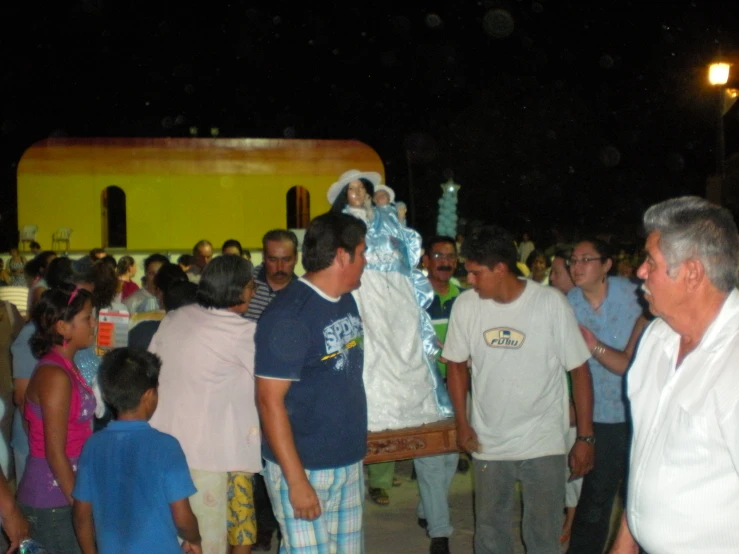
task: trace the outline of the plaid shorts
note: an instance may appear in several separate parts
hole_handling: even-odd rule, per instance
[[[275,516],[279,523],[283,537],[279,554],[362,554],[364,550],[362,519],[364,484],[363,465],[361,461],[348,466],[322,470],[306,470],[306,474],[320,501],[322,513],[318,518],[312,521],[295,518],[292,506],[289,499],[289,490],[279,465],[267,460],[263,473]]]

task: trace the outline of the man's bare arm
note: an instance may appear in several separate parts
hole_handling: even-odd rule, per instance
[[[593,436],[593,397],[592,378],[588,365],[585,363],[569,372],[572,379],[573,400],[575,405],[578,436]],[[593,468],[595,447],[583,441],[577,440],[569,455],[569,461],[572,477],[579,477],[585,475]]]
[[[480,451],[480,447],[476,433],[469,423],[467,415],[467,398],[470,387],[470,377],[467,362],[453,362],[449,361],[447,364],[447,382],[450,398],[454,408],[456,425],[457,441],[458,447],[469,453]]]
[[[291,426],[284,402],[285,397],[292,383],[290,380],[273,379],[257,377],[256,381],[257,397],[257,403],[264,432],[269,445],[281,469],[289,488],[290,499],[296,518],[311,520],[315,519],[321,515],[321,508],[319,500],[307,477],[304,467],[296,449]]]

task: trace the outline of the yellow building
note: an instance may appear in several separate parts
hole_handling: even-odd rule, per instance
[[[304,228],[310,219],[328,210],[327,189],[344,171],[352,168],[384,174],[383,162],[372,148],[358,141],[277,139],[65,138],[45,140],[30,146],[18,164],[18,217],[20,226],[36,225],[38,239],[46,245],[60,229],[72,229],[69,244],[52,244],[52,250],[87,250],[97,247],[125,248],[129,250],[188,250],[199,240],[208,238],[217,248],[225,239],[236,238],[247,248],[260,248],[262,234],[273,228]]]

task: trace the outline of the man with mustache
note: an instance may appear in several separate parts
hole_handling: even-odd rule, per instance
[[[254,321],[258,321],[262,313],[279,291],[285,288],[295,277],[294,271],[297,260],[298,239],[294,232],[283,229],[274,229],[266,233],[262,240],[263,248],[262,253],[263,261],[255,269],[255,294],[244,317]]]
[[[637,271],[651,312],[656,318],[643,333],[635,358],[627,373],[627,393],[631,409],[633,428],[627,496],[623,522],[611,553],[636,554],[641,550],[654,554],[684,552],[736,553],[739,542],[739,503],[739,371],[739,297],[737,271],[739,264],[739,235],[730,211],[696,196],[670,199],[650,207],[644,215],[646,259]]]
[[[255,279],[255,292],[244,317],[257,322],[265,309],[272,301],[280,290],[285,288],[295,277],[294,271],[297,260],[298,239],[294,232],[283,229],[275,229],[267,232],[262,239],[263,248],[262,253],[263,261],[254,269]],[[256,473],[253,480],[255,507],[257,522],[257,540],[253,547],[253,551],[269,551],[271,547],[272,536],[278,528],[278,524],[273,512],[262,475]]]
[[[448,493],[459,459],[459,452],[413,459],[421,499],[417,511],[419,525],[425,528],[431,541],[430,554],[449,554],[449,538],[454,530],[450,523]],[[450,281],[456,270],[458,261],[455,239],[448,236],[434,236],[426,240],[422,262],[435,293],[432,303],[427,309],[441,345],[445,339],[453,303],[460,293],[460,289]],[[446,380],[446,363],[438,361],[439,372]]]

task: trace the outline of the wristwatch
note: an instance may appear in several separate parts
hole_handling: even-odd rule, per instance
[[[577,436],[576,439],[578,441],[582,441],[588,444],[593,445],[595,444],[596,440],[595,436],[591,435],[587,436]]]

